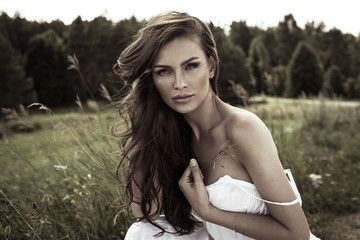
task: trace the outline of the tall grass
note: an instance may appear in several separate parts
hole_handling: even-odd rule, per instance
[[[118,149],[117,140],[109,134],[109,129],[118,118],[117,112],[101,107],[91,107],[98,110],[88,111],[86,105],[79,111],[74,111],[57,114],[51,112],[30,114],[26,119],[29,123],[41,126],[36,132],[22,134],[7,132],[0,141],[0,239],[123,239],[131,219],[127,208],[120,210],[119,206],[126,203],[123,183],[123,171],[117,179],[116,172],[119,156],[108,153]],[[313,232],[323,239],[337,239],[336,234],[328,231],[327,227],[335,217],[359,211],[359,201],[360,137],[357,132],[360,127],[360,107],[349,108],[334,104],[330,104],[325,100],[319,99],[319,104],[309,104],[304,101],[296,101],[285,103],[278,101],[271,103],[249,106],[250,110],[258,114],[270,128],[279,151],[279,155],[285,168],[291,169],[303,200],[303,208]],[[0,129],[10,129],[13,121],[1,123]]]
[[[45,126],[42,130],[29,134],[14,134],[4,139],[0,144],[1,165],[0,190],[0,224],[1,238],[10,239],[123,239],[125,233],[128,226],[129,213],[125,210],[121,210],[117,207],[126,203],[120,174],[120,181],[116,176],[116,169],[119,160],[118,156],[107,153],[118,149],[117,140],[112,138],[108,131],[113,120],[117,118],[117,113],[108,111],[90,114],[72,112],[60,116],[54,115],[46,116],[39,114],[29,117],[29,120]]]
[[[306,99],[297,100],[293,102],[292,106],[285,107],[281,104],[271,104],[267,106],[255,107],[251,109],[261,115],[271,130],[279,151],[279,155],[284,167],[291,169],[303,200],[303,208],[313,232],[323,239],[342,239],[336,229],[331,224],[337,216],[349,214],[360,211],[360,190],[359,186],[360,178],[360,137],[358,133],[360,128],[360,103],[355,106],[348,107],[340,101],[327,100],[321,97],[310,102]]]

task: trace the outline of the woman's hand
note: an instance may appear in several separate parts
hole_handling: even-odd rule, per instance
[[[196,160],[192,158],[188,167],[187,167],[179,181],[179,185],[180,189],[183,193],[194,210],[199,216],[205,220],[206,215],[212,207],[211,203],[210,205],[208,194],[203,180],[203,175]]]

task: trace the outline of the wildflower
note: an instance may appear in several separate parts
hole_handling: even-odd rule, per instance
[[[42,202],[46,204],[50,203],[49,202],[49,198],[48,194],[45,194],[42,199]]]
[[[70,203],[73,204],[75,204],[77,202],[73,199],[71,199]]]
[[[65,178],[61,181],[64,183],[65,182],[67,182],[72,179],[69,177]]]
[[[75,193],[79,192],[80,191],[76,188],[72,191]]]
[[[91,173],[87,174],[88,179],[91,179],[91,174],[89,174]]]
[[[66,170],[67,168],[66,164],[65,166],[61,165],[54,165],[54,168],[58,170]]]
[[[68,194],[66,194],[63,198],[62,200],[64,200],[62,201],[66,200],[70,199],[70,195]]]
[[[309,176],[310,179],[314,187],[317,188],[323,183],[322,178],[322,176],[317,174],[311,173]]]

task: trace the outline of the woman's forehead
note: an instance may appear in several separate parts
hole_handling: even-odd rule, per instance
[[[198,38],[190,37],[179,37],[181,38],[176,38],[167,43],[160,49],[157,57],[155,60],[154,65],[167,65],[170,63],[176,64],[180,64],[188,59],[193,58],[197,58],[202,59],[206,56],[201,46],[201,42]]]

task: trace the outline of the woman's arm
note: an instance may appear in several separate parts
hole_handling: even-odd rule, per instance
[[[224,211],[216,208],[209,203],[207,192],[201,176],[201,171],[195,161],[191,161],[190,167],[187,168],[179,182],[180,187],[186,197],[196,212],[205,220],[235,230],[244,235],[257,239],[309,239],[309,230],[307,221],[299,204],[288,206],[279,206],[270,204],[266,204],[270,214],[266,216],[242,213],[236,213]],[[277,151],[271,135],[265,125],[255,115],[249,114],[248,116],[239,118],[235,117],[231,122],[227,136],[235,145],[235,154],[249,173],[262,198],[267,200],[279,202],[288,202],[297,199],[289,184],[277,155]]]
[[[190,203],[194,210],[203,220],[210,222],[232,229],[244,235],[257,239],[268,239],[266,240],[274,239],[278,240],[283,239],[309,239],[309,230],[302,232],[298,230],[298,227],[290,228],[276,220],[275,218],[270,215],[260,215],[230,212],[221,210],[211,205],[208,199],[208,195],[203,181],[201,177],[201,172],[195,160],[192,160],[189,167],[185,170],[183,177],[180,179],[179,184],[180,188]],[[279,208],[292,208],[295,206],[283,206]],[[287,213],[291,214],[291,210]]]

